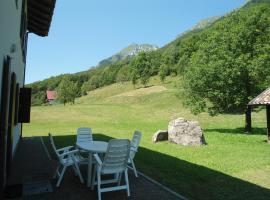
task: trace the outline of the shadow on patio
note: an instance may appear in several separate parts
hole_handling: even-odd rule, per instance
[[[44,137],[44,142],[51,154],[52,160],[50,160],[44,149],[40,137],[35,137],[31,138],[24,138],[19,145],[18,150],[13,163],[10,176],[8,182],[9,187],[6,192],[6,199],[16,199],[39,200],[47,199],[58,200],[65,199],[63,200],[74,199],[78,200],[91,199],[97,199],[97,194],[96,189],[93,191],[84,184],[81,184],[78,178],[74,174],[72,168],[68,168],[65,174],[62,182],[59,188],[55,188],[56,182],[52,177],[56,167],[56,163],[55,156],[51,152],[50,146],[46,137]],[[177,200],[177,197],[141,176],[136,178],[131,170],[129,176],[130,181],[131,197],[127,198],[126,191],[109,192],[102,194],[102,200],[108,200],[140,199],[145,200],[156,199]],[[65,144],[75,144],[75,136],[56,136],[54,137],[57,147],[65,146]],[[80,165],[81,171],[86,180],[87,169],[87,165]],[[98,134],[98,138],[94,136],[94,139],[104,140],[109,139]],[[39,194],[33,194],[35,193],[41,193]]]
[[[191,199],[209,199],[217,200],[221,199],[232,200],[237,200],[241,199],[250,200],[258,200],[269,199],[270,194],[270,190],[248,182],[205,167],[201,166],[164,154],[150,150],[146,148],[140,147],[139,151],[135,158],[135,163],[139,170],[154,178],[156,180],[170,187],[181,194]],[[15,184],[19,179],[19,183],[24,183],[32,179],[36,180],[43,179],[51,179],[54,169],[54,167],[48,159],[46,154],[40,156],[37,149],[43,147],[38,144],[39,138],[25,138],[20,145],[14,167],[12,170],[13,174],[14,180],[10,179],[10,184]],[[123,191],[106,193],[102,195],[104,200],[124,199],[136,199],[140,200],[161,199],[170,200],[179,199],[159,186],[150,182],[141,176],[137,180],[131,172],[130,175],[131,197],[127,198],[126,193]],[[30,196],[25,197],[25,199],[41,200],[46,199],[97,199],[96,190],[92,191],[84,185],[80,183],[78,178],[74,176],[70,168],[66,173],[60,188],[53,188],[53,192]],[[55,136],[55,142],[59,147],[75,144],[75,136],[71,135]],[[111,138],[103,134],[94,134],[94,140],[100,140],[107,141]],[[82,172],[86,177],[86,168],[82,168]],[[18,166],[16,163],[20,163],[20,172],[17,170]],[[48,140],[44,137],[45,144],[48,145]],[[54,179],[51,184],[55,185]],[[33,141],[37,141],[32,146]],[[24,144],[24,149],[21,148]]]

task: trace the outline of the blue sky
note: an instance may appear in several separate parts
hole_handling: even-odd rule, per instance
[[[27,58],[26,83],[30,83],[38,80],[42,80],[49,77],[65,73],[73,73],[89,69],[91,67],[97,65],[99,61],[112,55],[132,43],[144,44],[143,43],[158,45],[160,47],[175,39],[177,35],[191,27],[201,20],[213,16],[222,15],[233,10],[243,5],[246,0],[83,0],[77,1],[57,0],[56,6],[50,30],[49,36],[44,38],[30,34],[29,38]]]

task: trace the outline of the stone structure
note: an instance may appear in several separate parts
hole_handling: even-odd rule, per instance
[[[168,131],[168,138],[170,142],[174,142],[174,143],[183,145],[188,146],[197,146],[205,144],[205,141],[202,130],[198,122],[194,121],[190,121],[182,118],[178,118],[169,122]]]
[[[168,131],[166,130],[158,130],[152,137],[152,142],[155,143],[161,141],[169,140],[168,139]]]

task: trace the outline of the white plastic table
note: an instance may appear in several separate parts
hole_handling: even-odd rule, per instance
[[[108,144],[107,142],[99,141],[92,141],[90,142],[77,142],[76,144],[79,149],[86,151],[89,153],[88,160],[88,169],[87,186],[89,187],[91,186],[91,182],[92,176],[91,178],[92,172],[92,162],[93,154],[96,153],[105,153],[107,149]]]

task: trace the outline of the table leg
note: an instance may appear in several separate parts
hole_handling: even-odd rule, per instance
[[[90,187],[91,186],[92,174],[92,154],[93,153],[89,152],[88,165],[88,176],[87,183],[87,187]]]

